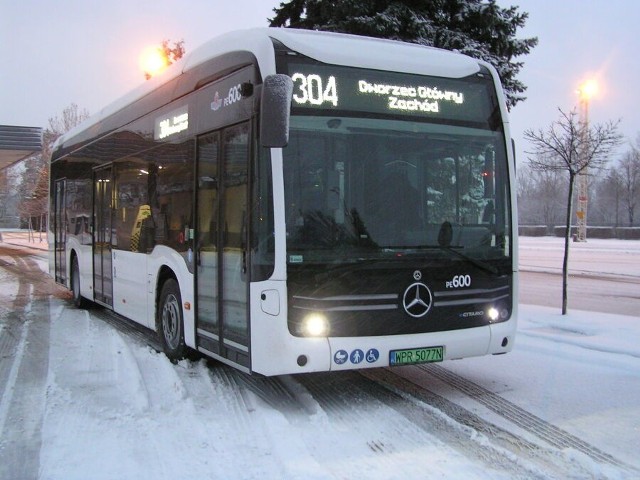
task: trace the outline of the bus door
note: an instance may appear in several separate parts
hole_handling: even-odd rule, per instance
[[[66,236],[67,232],[66,209],[65,201],[66,197],[65,192],[66,180],[62,179],[55,182],[54,193],[54,235],[55,277],[56,282],[63,283],[66,281]]]
[[[112,177],[112,167],[108,166],[94,171],[94,196],[93,219],[93,263],[94,285],[94,300],[108,306],[113,306],[112,259],[112,190],[113,186]]]
[[[198,140],[197,181],[197,237],[196,258],[197,262],[196,281],[197,300],[196,309],[198,348],[206,353],[212,353],[242,367],[250,368],[249,357],[247,258],[247,198],[248,192],[249,124],[238,125],[202,136]]]

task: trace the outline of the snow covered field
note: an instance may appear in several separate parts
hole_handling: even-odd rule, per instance
[[[640,478],[640,461],[637,448],[640,433],[640,318],[575,311],[563,318],[556,309],[521,304],[517,345],[511,354],[380,371],[254,379],[215,363],[182,361],[175,366],[146,343],[144,335],[132,335],[123,328],[115,328],[100,311],[79,311],[62,299],[25,296],[24,312],[11,312],[8,306],[24,288],[0,267],[0,368],[0,433],[0,478],[60,479],[169,479],[284,478],[288,479],[525,478]],[[640,242],[625,244],[640,253]],[[599,246],[598,251],[611,253],[610,247]],[[1,257],[6,264],[18,260]],[[533,249],[551,248],[542,244]]]

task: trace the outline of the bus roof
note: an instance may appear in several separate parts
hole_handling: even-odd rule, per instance
[[[95,127],[103,120],[115,114],[129,105],[143,98],[170,81],[212,59],[230,52],[248,51],[255,54],[262,77],[275,73],[275,57],[272,39],[277,40],[292,50],[325,63],[408,73],[459,78],[478,72],[480,64],[488,66],[484,63],[461,54],[431,47],[390,40],[328,32],[281,28],[255,28],[227,33],[214,38],[187,54],[161,74],[143,83],[58,139],[54,146],[54,152],[63,147],[71,147],[82,133]]]
[[[459,53],[416,44],[384,39],[328,32],[279,28],[275,29],[264,29],[269,36],[280,41],[290,49],[325,63],[408,73],[459,78],[473,74],[479,70],[478,61]]]

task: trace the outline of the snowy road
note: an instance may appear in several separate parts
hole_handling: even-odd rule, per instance
[[[0,403],[0,479],[37,478],[45,400],[49,356],[50,298],[64,298],[67,294],[56,286],[42,273],[43,260],[29,251],[13,248],[7,249],[0,247],[0,387],[3,391]]]
[[[508,355],[386,370],[255,379],[216,364],[184,361],[174,366],[149,346],[148,332],[133,329],[98,310],[86,312],[71,307],[62,292],[42,275],[43,260],[0,247],[0,439],[0,479],[40,478],[51,479],[280,478],[483,478],[639,478],[640,472],[636,449],[640,428],[640,321],[632,317],[574,314],[567,319],[540,307],[522,307],[520,329],[515,351]]]
[[[570,309],[635,316],[640,316],[640,242],[634,241],[590,239],[585,243],[570,243],[569,262],[568,303]],[[542,305],[561,309],[562,299],[562,266],[564,250],[564,240],[556,237],[520,237],[520,303],[530,305]]]

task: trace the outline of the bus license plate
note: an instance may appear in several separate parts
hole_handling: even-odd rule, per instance
[[[389,364],[391,366],[409,365],[414,364],[435,362],[439,362],[443,361],[443,346],[436,346],[434,347],[428,347],[390,351]]]

